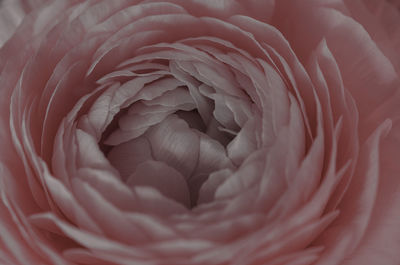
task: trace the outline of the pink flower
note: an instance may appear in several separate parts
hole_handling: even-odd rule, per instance
[[[377,265],[396,265],[400,260],[400,168],[399,85],[400,57],[400,17],[398,1],[364,0],[146,0],[93,0],[21,1],[2,0],[0,14],[0,264],[35,264],[218,265]]]

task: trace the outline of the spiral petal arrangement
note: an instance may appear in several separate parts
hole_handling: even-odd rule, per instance
[[[238,265],[379,264],[370,262],[386,259],[386,264],[395,264],[395,252],[369,257],[364,250],[387,239],[391,242],[400,237],[381,230],[384,220],[391,220],[390,227],[400,222],[399,214],[383,219],[392,207],[381,207],[391,200],[393,207],[399,203],[397,174],[400,170],[394,158],[400,152],[399,145],[396,103],[399,99],[399,31],[384,25],[400,21],[399,14],[390,3],[369,0],[339,1],[197,1],[59,0],[46,2],[28,12],[29,6],[8,6],[10,10],[28,13],[23,20],[16,16],[16,31],[0,50],[0,192],[0,261],[5,264],[43,264]]]

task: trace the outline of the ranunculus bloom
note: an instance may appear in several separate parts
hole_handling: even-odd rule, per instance
[[[213,265],[397,265],[400,261],[400,129],[399,124],[400,104],[400,15],[396,1],[366,0],[95,0],[18,1],[2,0],[0,13],[0,263],[8,265],[38,264]]]

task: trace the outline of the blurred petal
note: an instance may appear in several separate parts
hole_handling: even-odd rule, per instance
[[[2,1],[0,4],[0,49],[7,40],[8,40],[22,20],[26,14],[24,10],[22,5],[17,1]]]

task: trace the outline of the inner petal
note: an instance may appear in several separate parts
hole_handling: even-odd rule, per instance
[[[231,173],[225,174],[222,181],[208,181],[212,173],[224,170],[234,173],[249,153],[257,148],[254,131],[258,126],[247,121],[255,119],[256,112],[254,103],[241,88],[239,84],[235,84],[235,93],[230,95],[227,83],[216,82],[221,81],[217,75],[212,75],[215,83],[205,83],[203,79],[212,69],[207,70],[207,65],[201,65],[201,75],[194,64],[182,62],[172,59],[164,65],[169,67],[171,76],[147,84],[135,95],[123,102],[130,102],[120,108],[122,115],[116,116],[116,126],[111,129],[103,144],[110,147],[107,156],[111,163],[119,172],[121,177],[131,188],[145,186],[153,189],[160,194],[179,202],[189,208],[196,206],[199,201],[199,193],[204,183],[208,182],[206,190],[201,201],[206,203],[213,201],[213,194],[222,183]],[[220,65],[225,73],[232,76],[230,82],[236,82],[232,71],[223,69],[224,65]],[[186,191],[179,192],[173,187],[179,187]]]
[[[189,208],[191,204],[190,199],[189,189],[185,179],[180,172],[169,166],[165,163],[160,161],[148,160],[138,165],[136,169],[132,175],[130,175],[127,181],[128,186],[134,187],[139,186],[149,186],[154,188],[160,192],[164,195],[181,203]]]
[[[135,170],[138,164],[139,164],[153,158],[151,152],[151,148],[150,144],[146,138],[140,137],[127,142],[123,143],[112,148],[107,157],[111,163],[119,172],[123,180],[126,180]]]
[[[199,153],[199,138],[189,127],[186,122],[180,119],[175,115],[170,115],[162,122],[149,129],[144,136],[149,140],[155,159],[159,161],[163,161],[180,172],[186,177],[191,175],[197,164]]]

